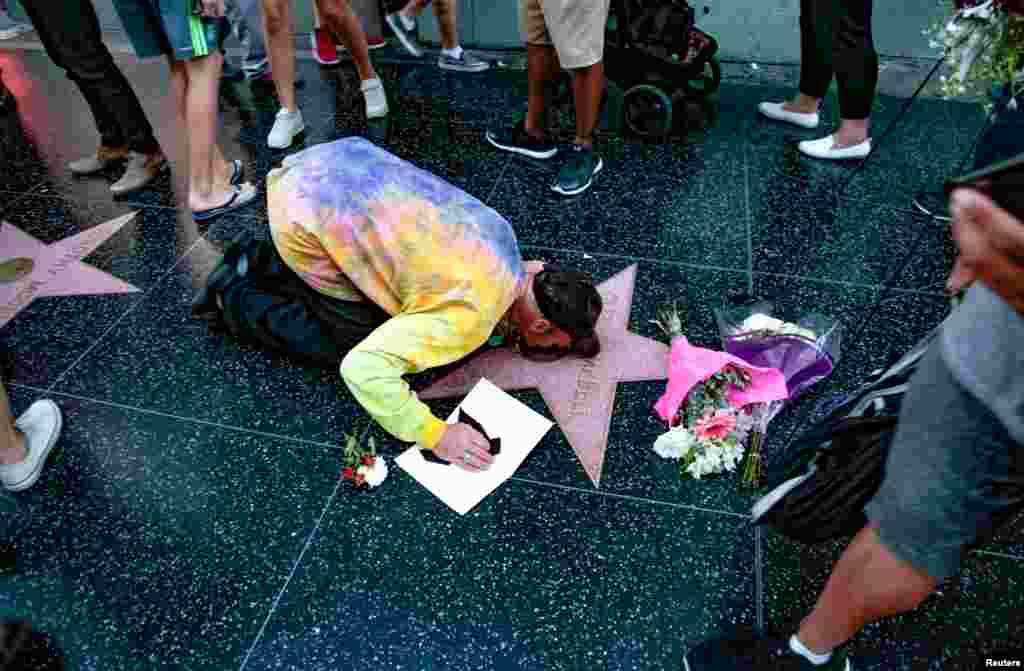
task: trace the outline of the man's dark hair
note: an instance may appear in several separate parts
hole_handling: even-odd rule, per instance
[[[550,322],[570,335],[573,341],[571,352],[587,359],[599,355],[600,344],[594,329],[604,305],[590,274],[566,269],[547,263],[543,270],[534,277],[534,294],[541,313]]]

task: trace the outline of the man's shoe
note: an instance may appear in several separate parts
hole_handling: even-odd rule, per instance
[[[593,148],[574,145],[551,188],[557,193],[567,196],[577,195],[586,191],[593,184],[593,179],[603,168],[603,160],[594,152]]]
[[[275,149],[286,149],[292,144],[296,136],[303,132],[305,128],[301,111],[297,109],[293,112],[289,112],[286,108],[281,108],[276,116],[274,124],[268,138],[268,147]]]
[[[127,162],[125,171],[121,178],[110,187],[112,194],[118,196],[138,190],[146,186],[166,170],[168,165],[166,158],[162,152],[147,155],[136,152],[132,152]]]
[[[73,161],[67,165],[73,175],[82,176],[92,175],[104,170],[114,164],[128,159],[131,153],[126,146],[118,147],[107,147],[101,145],[94,155]]]
[[[387,116],[389,110],[385,90],[381,81],[379,78],[375,78],[362,82],[361,87],[364,96],[366,115],[368,119],[381,118]]]
[[[463,50],[461,56],[457,59],[447,55],[442,52],[438,59],[438,65],[441,69],[459,72],[466,72],[470,73],[487,71],[490,67],[489,63]]]
[[[682,671],[852,671],[851,664],[843,653],[834,653],[829,661],[822,665],[815,665],[791,649],[787,638],[763,638],[738,636],[712,639],[697,646],[685,653],[682,666]]]
[[[27,457],[19,463],[0,465],[0,483],[7,491],[16,492],[27,489],[37,482],[47,457],[59,438],[62,426],[61,412],[56,404],[48,399],[35,402],[16,422],[16,426],[26,437]]]
[[[784,109],[784,103],[763,102],[758,105],[759,112],[767,118],[792,124],[804,128],[812,129],[818,127],[820,119],[818,113],[802,113],[792,112]]]
[[[315,60],[322,65],[334,65],[340,62],[337,47],[332,35],[325,28],[315,28],[311,36],[312,50]]]
[[[553,157],[558,151],[557,146],[547,139],[537,139],[525,130],[525,121],[521,121],[509,129],[499,130],[488,130],[485,136],[487,141],[496,148],[530,157],[536,159],[547,159]]]
[[[835,146],[835,137],[831,135],[818,140],[798,142],[798,148],[801,153],[813,158],[833,160],[863,159],[871,153],[871,142],[870,138],[858,144],[840,148]]]
[[[407,52],[412,56],[419,59],[423,54],[422,49],[414,33],[415,29],[407,30],[403,24],[402,18],[398,12],[385,15],[386,22]]]

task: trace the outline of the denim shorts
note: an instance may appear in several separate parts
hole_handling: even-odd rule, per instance
[[[1008,521],[1024,504],[1024,445],[1016,443],[996,417],[957,381],[942,358],[938,343],[923,357],[903,404],[897,431],[888,459],[883,484],[865,510],[870,521],[876,526],[881,542],[895,556],[941,581],[958,571],[963,552],[988,539],[999,526]]]
[[[148,58],[165,55],[174,60],[190,60],[206,56],[220,50],[226,36],[228,27],[225,19],[212,19],[199,16],[192,12],[193,0],[114,0],[114,4],[138,58]]]

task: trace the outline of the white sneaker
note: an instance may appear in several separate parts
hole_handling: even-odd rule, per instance
[[[16,422],[16,427],[25,435],[28,454],[24,460],[15,464],[0,464],[0,483],[8,491],[16,492],[24,490],[35,484],[39,478],[47,457],[59,438],[62,426],[62,416],[58,407],[52,400],[41,400],[35,402]]]
[[[869,155],[871,151],[871,142],[870,138],[859,144],[838,148],[834,146],[834,136],[830,135],[818,140],[798,142],[798,148],[801,153],[813,158],[834,160],[861,159]]]
[[[268,138],[268,147],[275,149],[284,149],[290,147],[296,136],[305,130],[303,118],[300,110],[296,109],[293,113],[284,108],[281,108],[276,116],[274,124]]]
[[[371,119],[385,117],[389,112],[385,89],[379,78],[362,81],[361,87],[365,100],[367,118]]]
[[[819,124],[819,113],[800,113],[788,111],[783,108],[784,103],[763,102],[758,105],[759,112],[764,116],[770,119],[790,123],[801,127],[810,129],[817,128]]]

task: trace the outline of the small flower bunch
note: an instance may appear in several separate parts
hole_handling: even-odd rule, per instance
[[[763,369],[742,366],[743,362],[723,353],[690,346],[682,334],[683,323],[676,309],[661,312],[660,318],[654,321],[672,340],[672,350],[668,390],[656,406],[660,416],[669,423],[669,430],[655,441],[653,449],[662,458],[679,461],[681,475],[699,479],[705,476],[734,471],[743,458],[746,444],[762,421],[760,414],[765,403],[740,403],[735,400],[755,391],[763,393],[766,387]],[[775,371],[769,371],[777,376],[774,398],[778,397],[782,376]]]
[[[351,434],[345,437],[343,480],[352,481],[356,488],[370,487],[374,488],[380,485],[386,478],[388,474],[388,467],[385,458],[376,455],[376,445],[373,436],[366,440],[369,429],[369,424],[361,435]],[[362,447],[365,441],[366,447]]]
[[[970,95],[980,97],[988,101],[993,89],[1008,85],[1010,89],[1010,109],[1015,109],[1017,104],[1016,96],[1024,90],[1024,3],[1019,0],[952,0],[952,18],[923,33],[930,38],[929,45],[944,52],[946,60],[952,70],[952,74],[941,78],[943,95],[949,97]],[[991,103],[986,103],[986,109],[990,108]]]
[[[746,389],[750,383],[749,375],[737,367],[727,366],[703,382],[694,386],[683,403],[675,422],[668,431],[656,440],[653,449],[662,458],[680,461],[680,473],[698,479],[704,476],[734,471],[744,455],[744,444],[755,421],[750,410],[734,408],[725,400],[730,389]]]

